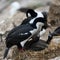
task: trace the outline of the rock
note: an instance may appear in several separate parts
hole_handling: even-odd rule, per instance
[[[44,7],[39,7],[34,10],[40,11],[44,11],[49,12],[49,7],[51,6],[42,6]]]
[[[60,26],[60,0],[54,0],[51,5],[49,11],[48,19],[48,23],[49,23],[53,26]]]
[[[48,60],[60,60],[60,56],[58,57],[56,57]]]
[[[59,51],[60,53],[60,48],[57,47],[59,46],[57,46],[53,43],[51,43],[48,48],[47,48],[44,50],[40,51],[36,51],[26,50],[22,52],[23,51],[19,51],[19,54],[14,57],[13,60],[47,60],[60,55]],[[15,52],[17,52],[16,50]]]
[[[17,46],[13,46],[13,48],[12,46],[8,53],[7,58],[8,60],[12,60],[15,59],[18,54],[19,54],[19,50],[18,50]]]
[[[56,36],[53,38],[53,42],[57,44],[60,44],[60,36]]]
[[[2,15],[4,16],[0,17],[0,19],[3,19],[1,20],[0,21],[0,33],[3,34],[7,31],[9,31],[13,28],[14,28],[13,22],[14,23],[17,25],[19,25],[23,20],[24,19],[25,19],[25,17],[24,13],[18,12],[11,18],[9,18],[9,16]],[[7,15],[8,15],[8,14],[7,13]],[[24,15],[24,18],[23,17]]]

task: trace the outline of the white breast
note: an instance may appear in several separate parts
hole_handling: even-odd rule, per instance
[[[20,43],[23,48],[24,46],[24,44],[29,40],[25,40],[21,42]]]
[[[27,41],[31,41],[30,40],[32,36],[32,34],[30,37],[25,40],[21,42],[20,43],[23,48],[24,46]]]
[[[38,37],[40,37],[47,31],[44,29],[41,31],[40,32],[38,35]]]
[[[32,35],[37,34],[41,31],[41,29],[44,24],[40,22],[39,21],[36,25],[37,28],[30,31],[30,32]]]

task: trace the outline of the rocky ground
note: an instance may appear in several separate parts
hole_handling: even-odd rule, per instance
[[[60,36],[58,37],[54,37],[51,42],[49,46],[47,46],[49,47],[42,51],[36,51],[38,52],[34,51],[28,51],[30,50],[22,52],[18,51],[16,47],[11,48],[12,52],[9,53],[11,54],[9,58],[8,56],[8,60],[9,60],[10,57],[11,59],[12,60],[60,60]],[[0,28],[0,33],[4,34],[5,32],[10,30],[14,27],[13,24],[14,23],[17,25],[19,25],[24,19],[26,17],[24,13],[20,12],[17,12],[11,19],[10,17],[7,11],[8,11],[8,7],[7,10],[6,10],[1,14],[0,15],[0,26],[1,30]],[[3,41],[2,43],[0,39],[0,60],[2,60],[5,48],[5,36],[3,36]],[[41,38],[45,40],[47,39],[47,34],[48,36],[49,31],[53,31],[56,27],[52,27],[51,29],[49,28],[47,29],[47,33],[45,33],[43,37]],[[46,11],[44,10],[49,11],[49,6],[43,6],[45,7],[40,7],[35,10],[37,10],[41,11],[39,10],[43,11],[42,10],[44,11]]]
[[[32,50],[19,51],[16,46],[12,47],[9,52],[8,56],[8,60],[60,60],[60,42],[59,44],[60,37],[54,37],[51,42],[49,46],[47,46],[49,47],[41,51],[30,51]],[[2,57],[3,59],[3,56],[5,48],[5,42],[0,42],[0,60],[3,60]],[[48,36],[47,32],[44,36],[44,38],[42,37],[44,39],[47,39],[47,34]],[[46,30],[49,31],[49,29]],[[58,43],[55,42],[59,41],[58,42]]]

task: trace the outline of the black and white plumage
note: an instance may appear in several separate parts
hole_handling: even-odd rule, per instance
[[[44,22],[43,15],[40,16],[42,17],[36,16],[38,17],[34,18],[30,21],[28,22],[30,23],[24,24],[23,24],[12,29],[8,35],[7,34],[6,41],[6,48],[4,56],[4,60],[7,56],[8,52],[11,46],[12,48],[13,45],[17,45],[19,49],[20,48],[23,48],[25,43],[27,42],[25,41],[27,41],[32,37],[40,32],[41,29],[44,24]]]
[[[24,46],[25,49],[28,50],[39,51],[44,49],[47,48],[53,38],[53,35],[50,33],[49,33],[47,41],[41,40],[40,38],[40,41],[38,37],[35,37],[34,41],[30,40],[32,41],[27,41]]]
[[[39,11],[35,11],[32,9],[28,9],[26,13],[27,19],[26,19],[20,24],[25,24],[29,22],[32,18],[34,18],[38,16],[39,17],[43,17],[46,23],[47,23],[47,15],[48,13],[44,11],[43,12]]]
[[[29,19],[25,19],[21,24],[21,25],[24,24],[28,23],[30,20],[30,19],[34,18],[38,15],[40,16],[44,15],[43,16],[45,22],[44,23],[44,25],[41,30],[39,34],[41,37],[46,31],[46,30],[49,26],[47,23],[47,17],[48,13],[44,11],[43,12],[39,11],[35,11],[32,9],[28,9],[26,13],[26,15],[28,18]],[[42,15],[40,15],[40,14],[41,14]]]

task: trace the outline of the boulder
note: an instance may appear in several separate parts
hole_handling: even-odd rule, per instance
[[[60,0],[54,0],[51,5],[49,11],[48,19],[48,23],[49,23],[53,26],[60,26]]]
[[[8,16],[8,14],[4,15],[2,17],[0,17],[0,32],[1,34],[4,34],[6,31],[10,31],[11,29],[14,28],[14,24],[17,26],[22,23],[21,22],[25,19],[25,14],[24,13],[18,12],[12,18],[9,18],[10,16]],[[6,16],[7,15],[7,16]],[[24,16],[24,17],[23,17]]]

